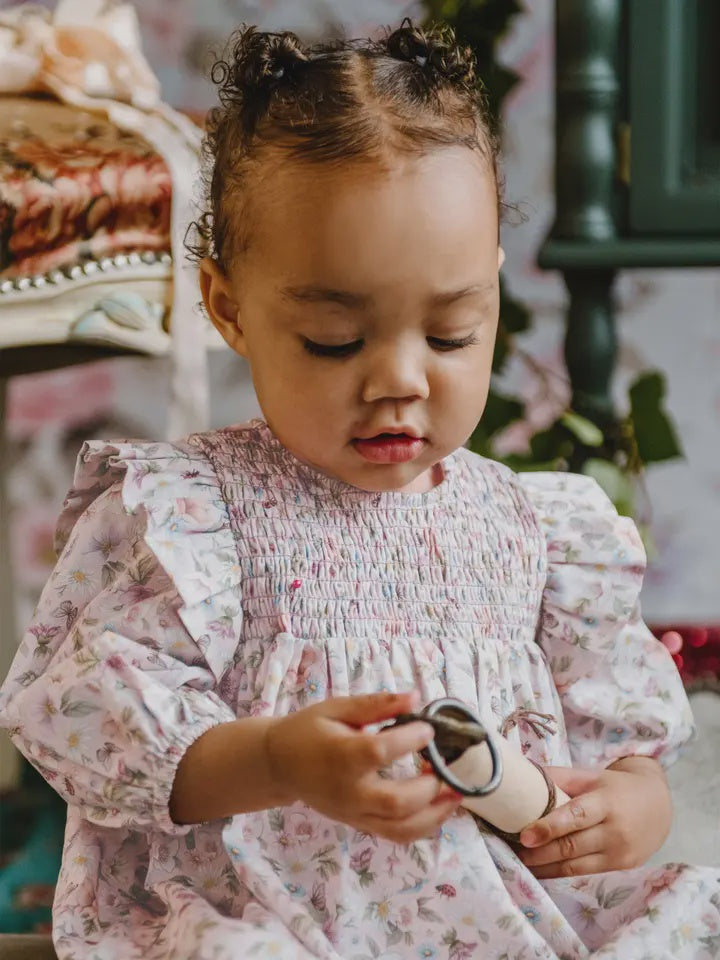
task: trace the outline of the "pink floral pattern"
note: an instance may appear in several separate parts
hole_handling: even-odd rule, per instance
[[[7,115],[0,123],[3,147],[0,159],[0,278],[39,274],[88,258],[96,259],[124,251],[169,249],[171,178],[162,158],[140,138],[122,133],[105,120],[55,102],[25,98],[10,98],[4,106]]]
[[[508,737],[540,763],[606,764],[618,756],[639,752],[669,762],[692,733],[692,719],[676,666],[640,620],[637,600],[645,560],[637,533],[586,477],[548,474],[519,477],[462,449],[445,459],[443,483],[424,494],[368,493],[318,473],[285,450],[262,420],[177,443],[86,444],[57,533],[61,556],[0,695],[0,720],[23,752],[69,804],[67,835],[54,912],[54,939],[60,960],[275,957],[369,960],[519,958],[712,958],[720,951],[720,870],[676,865],[560,881],[538,882],[502,840],[483,831],[464,810],[449,819],[435,837],[405,846],[358,833],[299,804],[192,826],[175,825],[167,810],[176,765],[188,745],[215,724],[254,714],[282,714],[326,696],[417,686],[426,701],[445,694],[466,701],[497,729],[518,708],[556,715],[557,732],[513,728]],[[407,776],[415,761],[407,757],[390,773]]]

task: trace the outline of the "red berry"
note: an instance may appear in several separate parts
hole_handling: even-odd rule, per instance
[[[701,628],[693,628],[687,631],[687,642],[693,647],[702,647],[707,643],[708,637],[708,630]]]

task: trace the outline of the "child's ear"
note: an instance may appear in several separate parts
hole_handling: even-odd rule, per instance
[[[245,339],[239,323],[239,310],[232,293],[229,281],[219,264],[208,256],[199,262],[201,292],[206,310],[213,324],[231,348],[245,357]]]
[[[498,270],[501,269],[505,261],[505,253],[503,248],[500,245],[498,248]]]

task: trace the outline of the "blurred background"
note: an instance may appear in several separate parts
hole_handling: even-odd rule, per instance
[[[198,120],[214,102],[214,89],[207,78],[211,49],[220,50],[230,31],[244,20],[268,29],[292,29],[308,40],[329,34],[367,35],[408,15],[421,20],[437,14],[456,24],[477,45],[494,106],[502,112],[506,198],[511,210],[503,227],[506,349],[498,358],[492,430],[478,431],[474,448],[532,468],[542,463],[593,472],[641,526],[652,556],[642,595],[646,620],[658,629],[682,625],[686,645],[677,662],[688,670],[702,652],[703,684],[711,687],[720,672],[720,220],[720,143],[718,109],[705,88],[718,82],[717,67],[692,46],[715,0],[632,0],[604,5],[560,0],[557,9],[575,46],[561,49],[556,42],[556,5],[548,0],[416,3],[388,0],[145,0],[135,5],[144,55],[160,82],[163,100]],[[42,285],[22,285],[19,278],[71,267],[70,261],[20,263],[12,232],[13,199],[1,179],[21,155],[22,126],[4,127],[0,117],[0,282],[0,352],[5,383],[4,518],[11,536],[3,557],[14,585],[8,599],[20,628],[26,623],[53,564],[53,530],[82,440],[94,437],[162,438],[166,433],[170,361],[161,349],[139,346],[140,355],[95,359],[103,354],[75,327],[75,354],[56,350],[70,327],[56,336],[40,332],[50,317]],[[688,211],[661,200],[632,200],[632,165],[649,153],[655,169],[666,161],[652,129],[630,130],[637,92],[672,126],[675,101],[690,96],[695,127],[677,135],[693,145],[692,171],[683,158],[678,177],[688,176]],[[214,346],[209,351],[212,426],[237,422],[259,414],[245,360]],[[657,33],[653,74],[632,73],[632,6],[639,17],[650,11],[655,25],[673,24],[681,6],[691,8],[695,17],[667,70],[661,61],[662,36]],[[159,239],[147,222],[144,244],[126,240],[99,252],[107,256],[138,254],[126,268],[150,271],[137,288],[147,295],[168,273],[166,229]],[[564,356],[569,300],[562,270],[538,267],[541,248],[546,266],[561,265],[575,281],[575,382],[570,384]],[[556,180],[556,105],[566,111],[561,131],[568,135]],[[147,176],[124,185],[126,202],[142,206]],[[46,922],[47,889],[38,880],[35,928]],[[693,89],[673,92],[665,86],[671,73],[692,78]],[[604,337],[612,323],[612,297],[618,350],[614,364]],[[612,412],[603,402],[602,370],[611,371]],[[565,224],[556,224],[556,197],[566,204]],[[91,243],[80,250],[77,262],[92,260]],[[52,240],[52,217],[38,220]],[[5,639],[1,668],[7,670],[10,647]],[[43,162],[36,152],[22,163]],[[37,129],[25,137],[37,147]],[[586,390],[582,370],[591,370]],[[58,166],[50,150],[45,162]]]

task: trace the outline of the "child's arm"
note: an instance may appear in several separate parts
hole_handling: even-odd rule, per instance
[[[283,777],[273,777],[268,754],[268,738],[274,720],[266,717],[251,717],[224,723],[211,729],[192,744],[180,761],[174,781],[169,806],[171,819],[178,824],[198,823],[250,811],[284,805],[297,799],[291,795],[291,786]]]
[[[330,818],[402,844],[432,835],[463,799],[447,789],[431,775],[398,779],[385,779],[377,772],[405,754],[418,752],[432,737],[432,727],[418,722],[373,734],[360,728],[386,720],[413,708],[412,694],[400,694],[377,694],[334,698],[283,717],[254,717],[223,724],[205,733],[188,750],[179,765],[170,801],[171,817],[179,823],[194,823],[302,801]]]
[[[522,857],[542,878],[617,869],[642,862],[662,845],[671,824],[671,802],[662,766],[670,763],[693,732],[693,719],[680,676],[665,645],[655,639],[641,618],[639,598],[645,566],[645,555],[641,539],[630,518],[620,517],[606,496],[591,479],[574,475],[534,474],[521,478],[547,536],[548,573],[537,639],[545,652],[561,703],[571,759],[577,768],[550,768],[547,773],[575,799],[537,824],[540,845]]]
[[[521,477],[546,534],[548,570],[537,637],[547,659],[559,696],[573,763],[586,768],[604,767],[626,756],[651,757],[667,766],[693,733],[693,718],[681,678],[666,647],[654,637],[641,618],[639,599],[646,562],[642,541],[631,519],[620,516],[598,485],[589,478],[571,474],[526,474]]]
[[[234,720],[237,714],[216,694],[217,681],[209,662],[178,617],[180,602],[174,585],[144,541],[144,516],[127,514],[117,485],[101,494],[77,519],[57,566],[40,599],[33,621],[25,634],[0,693],[0,725],[8,729],[17,747],[69,804],[79,806],[87,819],[104,826],[128,826],[186,832],[168,818],[168,800],[178,762],[190,744],[212,727]]]

